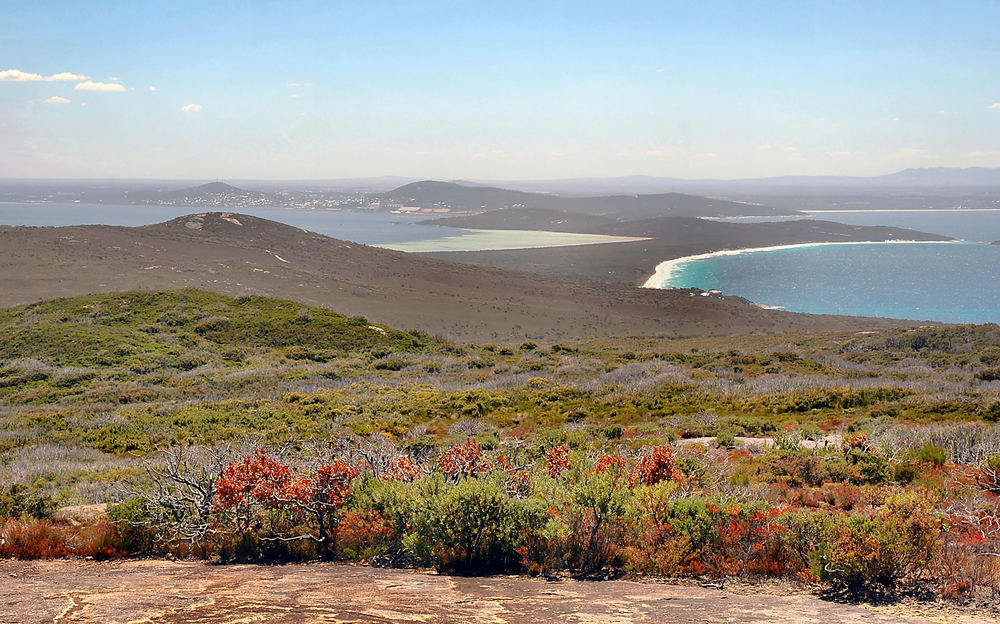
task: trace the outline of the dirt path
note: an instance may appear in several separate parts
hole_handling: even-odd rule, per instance
[[[193,562],[137,561],[103,563],[59,560],[39,562],[0,561],[0,623],[41,623],[98,622],[102,624],[175,623],[236,624],[259,622],[275,623],[406,622],[436,623],[453,622],[502,623],[562,622],[589,623],[674,622],[835,622],[839,624],[905,622],[997,622],[991,619],[941,612],[930,618],[915,614],[877,612],[868,608],[825,602],[809,594],[769,595],[758,590],[723,591],[696,586],[622,581],[551,581],[519,577],[466,578],[441,576],[424,572],[322,564],[274,566],[227,565],[217,566]]]

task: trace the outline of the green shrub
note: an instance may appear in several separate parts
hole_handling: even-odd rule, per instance
[[[937,467],[943,466],[946,461],[945,451],[940,447],[928,444],[923,447],[914,453],[914,458],[918,461],[932,464]]]
[[[731,429],[727,429],[719,432],[716,436],[715,441],[718,447],[728,449],[734,448],[736,445],[736,439],[735,432]]]
[[[979,371],[975,374],[975,378],[979,380],[986,381],[995,381],[1000,380],[1000,368],[992,368],[988,369],[983,369]]]
[[[376,361],[373,365],[373,368],[380,370],[399,371],[409,365],[409,361],[405,358],[396,356],[397,357],[385,357]]]
[[[819,548],[815,562],[814,573],[836,593],[867,599],[876,598],[896,592],[902,584],[913,580],[930,564],[939,548],[941,526],[929,501],[915,493],[907,493],[888,498],[884,507],[871,516],[853,515],[843,520],[834,529],[830,540]]]
[[[893,465],[893,479],[898,483],[905,485],[912,483],[919,475],[919,469],[914,464],[906,462]]]
[[[0,490],[0,520],[7,518],[49,519],[54,513],[56,508],[55,503],[51,497],[45,494],[29,490],[22,485],[12,484]]]
[[[455,484],[437,487],[432,491],[422,488],[423,500],[418,501],[410,530],[403,538],[403,545],[420,560],[436,564],[440,568],[459,573],[479,573],[520,568],[521,559],[517,550],[524,542],[526,535],[541,528],[546,519],[543,508],[537,501],[512,498],[506,493],[502,479],[498,474],[483,478],[465,478]]]
[[[114,523],[119,543],[119,550],[127,553],[148,554],[154,550],[154,531],[152,527],[155,519],[150,515],[146,499],[138,497],[133,497],[121,503],[108,506],[106,513],[110,521]]]

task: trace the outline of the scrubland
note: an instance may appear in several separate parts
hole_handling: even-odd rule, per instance
[[[287,301],[186,290],[87,296],[0,310],[0,556],[27,558],[165,556],[231,561],[348,560],[380,566],[428,566],[459,574],[506,572],[598,578],[651,575],[708,579],[786,577],[840,595],[871,599],[910,594],[996,605],[1000,592],[1000,326],[934,327],[802,335],[606,340],[505,345],[457,344],[417,331],[403,331]]]

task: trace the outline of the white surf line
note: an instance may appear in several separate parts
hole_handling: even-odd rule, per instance
[[[883,241],[840,241],[804,243],[752,248],[732,249],[722,250],[672,259],[660,263],[656,266],[655,271],[643,284],[642,288],[672,289],[668,281],[674,277],[680,267],[689,262],[719,257],[791,249],[815,247],[831,245],[861,245],[884,244],[949,244],[963,242],[959,240],[935,241],[900,240],[887,240]]]

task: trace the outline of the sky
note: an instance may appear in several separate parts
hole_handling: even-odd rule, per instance
[[[532,1],[184,2],[33,1],[8,3],[0,13],[0,177],[210,179],[327,179],[388,175],[450,179],[529,179],[647,175],[686,178],[741,178],[786,175],[879,175],[910,167],[1000,165],[1000,2],[849,1],[733,2]]]

